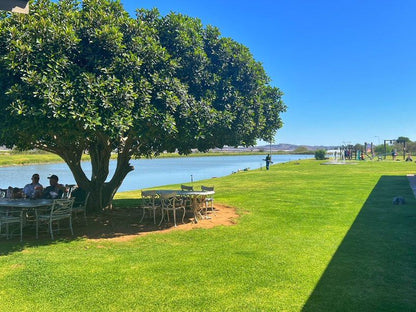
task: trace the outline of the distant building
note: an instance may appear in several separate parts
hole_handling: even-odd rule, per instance
[[[29,1],[21,0],[1,0],[0,3],[0,10],[11,11],[11,12],[27,14],[29,13]]]

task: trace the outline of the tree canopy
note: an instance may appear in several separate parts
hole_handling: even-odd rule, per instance
[[[132,157],[150,157],[166,151],[177,151],[187,155],[194,147],[203,152],[214,147],[252,145],[259,139],[270,140],[282,125],[280,114],[286,110],[280,89],[270,85],[270,81],[262,65],[254,59],[248,48],[229,38],[222,37],[218,28],[204,25],[199,19],[176,13],[161,16],[157,9],[138,9],[132,18],[123,8],[120,2],[107,0],[62,1],[38,0],[33,2],[29,15],[0,12],[0,125],[0,145],[22,149],[36,148],[57,154],[67,163],[78,184],[91,193],[92,200],[101,208],[110,202],[126,175],[133,169],[129,162]],[[85,151],[91,155],[92,177],[87,177],[80,166],[81,156]],[[117,169],[110,179],[108,166],[112,152],[117,154]]]
[[[408,137],[400,136],[396,141],[399,143],[411,142],[411,141]]]

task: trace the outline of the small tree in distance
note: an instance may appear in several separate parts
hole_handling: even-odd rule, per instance
[[[324,150],[316,150],[315,153],[315,159],[318,160],[324,160],[326,155],[326,151]]]
[[[127,174],[134,169],[129,163],[132,158],[151,157],[165,151],[186,154],[193,148],[203,151],[216,147],[254,145],[257,139],[268,140],[282,125],[280,115],[286,108],[281,99],[282,94],[278,88],[270,86],[269,79],[260,63],[256,62],[247,48],[231,39],[221,37],[218,29],[212,26],[204,27],[199,19],[173,13],[162,17],[157,10],[138,10],[135,18],[130,17],[119,1],[101,0],[62,0],[57,2],[38,0],[33,2],[29,15],[13,15],[4,12],[0,13],[0,138],[0,144],[25,150],[35,148],[57,154],[67,163],[78,185],[91,193],[90,207],[99,210],[109,204]],[[86,152],[91,156],[92,175],[88,178],[81,167],[81,155]],[[111,153],[117,153],[117,165],[113,176],[109,178],[109,164]]]

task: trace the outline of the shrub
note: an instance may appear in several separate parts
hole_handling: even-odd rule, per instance
[[[319,150],[315,151],[315,159],[318,160],[323,160],[325,159],[326,151],[324,150]]]

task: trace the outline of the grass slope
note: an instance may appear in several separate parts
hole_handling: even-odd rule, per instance
[[[416,310],[415,200],[405,175],[415,171],[415,164],[402,162],[364,162],[354,165],[322,166],[318,161],[306,160],[272,166],[270,171],[260,170],[244,172],[199,183],[216,186],[216,202],[238,207],[241,216],[236,226],[188,231],[176,231],[166,234],[152,234],[126,242],[96,241],[77,239],[70,241],[43,241],[19,244],[2,240],[0,247],[0,311],[338,311],[407,311]],[[397,195],[404,196],[407,202],[404,206],[392,206],[392,198]],[[118,193],[119,200],[137,197],[139,192]]]

